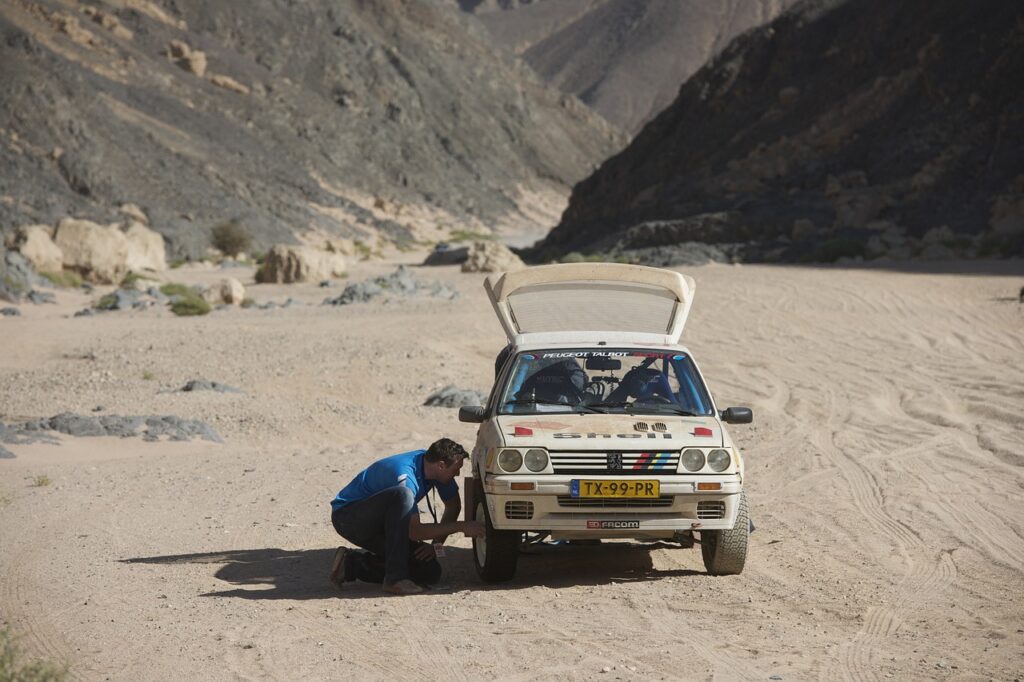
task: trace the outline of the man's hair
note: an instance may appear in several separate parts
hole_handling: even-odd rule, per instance
[[[468,453],[459,443],[447,438],[441,438],[430,445],[424,457],[425,461],[433,463],[436,462],[442,462],[446,467],[452,465],[457,459],[467,457]]]

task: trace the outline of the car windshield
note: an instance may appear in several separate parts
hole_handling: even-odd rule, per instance
[[[712,414],[712,404],[701,378],[688,354],[653,350],[617,349],[558,349],[524,352],[517,355],[506,377],[498,408],[498,414],[529,414],[559,412],[585,412],[703,416]]]

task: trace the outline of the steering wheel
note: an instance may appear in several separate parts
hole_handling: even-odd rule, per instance
[[[605,386],[602,382],[595,380],[591,380],[584,386],[583,392],[585,396],[592,396],[598,398],[604,398]]]

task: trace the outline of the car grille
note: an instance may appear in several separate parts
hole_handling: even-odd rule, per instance
[[[522,520],[527,520],[532,519],[534,512],[534,504],[530,501],[507,501],[505,505],[505,515],[507,519]]]
[[[557,496],[559,507],[586,509],[598,508],[602,509],[609,508],[658,508],[671,507],[674,499],[670,496],[662,496],[658,498],[650,498],[646,499],[638,498],[603,499],[591,498],[576,498],[569,496]]]
[[[550,460],[555,474],[627,475],[648,475],[655,473],[674,474],[677,470],[679,459],[679,452],[637,451],[630,452],[612,451],[603,451],[597,452],[588,451],[584,452],[550,452]]]
[[[722,519],[725,515],[725,503],[721,501],[700,501],[697,505],[697,519]]]

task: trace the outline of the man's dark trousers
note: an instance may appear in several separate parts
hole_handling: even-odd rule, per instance
[[[362,580],[368,582],[393,584],[405,578],[420,584],[434,584],[440,579],[441,567],[435,557],[423,562],[415,558],[414,550],[426,544],[410,540],[408,536],[409,520],[415,509],[415,497],[409,488],[399,485],[384,490],[368,498],[350,503],[332,513],[332,522],[337,533],[355,545],[369,551],[371,555],[355,554],[346,566],[345,578]]]

